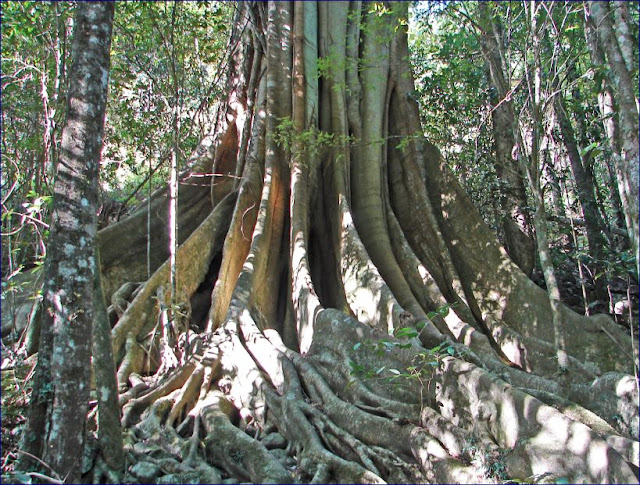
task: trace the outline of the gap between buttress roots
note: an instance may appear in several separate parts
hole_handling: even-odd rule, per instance
[[[191,313],[189,325],[191,329],[198,332],[202,332],[206,327],[207,319],[211,305],[211,296],[216,279],[217,280],[222,260],[222,252],[218,252],[212,260],[204,279],[200,284],[190,299]]]

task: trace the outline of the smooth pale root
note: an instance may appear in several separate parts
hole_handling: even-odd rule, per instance
[[[585,425],[568,418],[552,407],[548,406],[531,396],[496,379],[467,363],[463,363],[448,357],[442,372],[443,385],[438,399],[446,413],[461,420],[486,422],[491,433],[501,447],[510,450],[505,458],[510,470],[517,471],[517,476],[528,476],[541,473],[553,473],[576,482],[614,483],[637,480],[621,456],[610,448],[605,441]]]
[[[522,359],[529,361],[534,373],[536,366],[544,367],[544,361],[536,363],[533,359],[542,350],[535,344],[535,339],[546,340],[553,332],[551,315],[547,295],[521,272],[497,243],[495,237],[481,221],[478,213],[442,161],[434,158],[426,158],[425,162],[427,173],[432,182],[429,187],[431,198],[439,200],[445,215],[440,223],[446,238],[454,243],[449,248],[468,295],[475,301],[481,317],[489,325],[504,325],[521,336],[525,343],[520,353]],[[560,310],[563,314],[565,338],[568,353],[582,361],[593,362],[601,371],[614,370],[627,371],[629,363],[617,358],[616,344],[601,331],[600,325],[621,341],[627,340],[612,320],[601,315],[590,318],[579,315],[562,305]],[[525,358],[527,345],[531,346],[531,350]],[[471,230],[474,237],[468,236]]]

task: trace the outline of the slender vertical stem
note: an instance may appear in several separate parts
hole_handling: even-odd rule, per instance
[[[564,374],[568,369],[568,357],[563,332],[564,323],[561,311],[561,297],[549,246],[544,198],[540,177],[542,171],[540,166],[541,144],[541,128],[544,124],[543,115],[542,69],[540,55],[540,41],[539,37],[541,29],[538,22],[538,13],[539,5],[534,2],[528,3],[530,10],[530,25],[534,63],[533,70],[533,79],[528,79],[530,101],[532,113],[531,148],[530,160],[527,166],[523,156],[524,165],[523,170],[529,181],[535,205],[534,224],[540,261],[547,289],[552,316],[558,371]]]
[[[638,378],[638,362],[636,358],[635,339],[633,328],[637,326],[634,322],[631,300],[631,293],[630,291],[631,281],[629,276],[627,276],[627,296],[629,319],[629,323],[631,342],[631,354],[633,357],[634,381],[638,390],[638,393],[640,393],[640,382]]]
[[[579,273],[581,289],[582,293],[585,315],[589,316],[590,313],[588,297],[585,282],[585,278],[583,266],[579,256],[578,255],[577,262],[577,268]],[[575,250],[579,255],[579,242],[577,236],[573,217],[569,217],[569,220],[572,233],[572,237],[574,244]],[[567,190],[565,185],[565,191]]]
[[[149,171],[148,180],[147,212],[147,234],[146,249],[147,271],[147,279],[151,278],[151,206],[152,184],[152,163],[151,156],[149,153],[148,162],[148,167]]]
[[[171,44],[171,72],[173,88],[172,119],[172,129],[173,127],[171,160],[170,183],[169,238],[170,266],[170,310],[171,320],[175,321],[175,317],[173,309],[177,302],[177,260],[176,260],[178,241],[178,220],[177,216],[178,206],[178,168],[179,122],[179,89],[176,69],[175,46],[174,38],[177,3],[174,0],[172,15]]]

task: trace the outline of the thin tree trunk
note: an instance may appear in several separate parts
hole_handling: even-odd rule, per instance
[[[23,449],[41,459],[68,483],[77,483],[80,479],[89,393],[89,376],[92,340],[95,257],[94,246],[97,232],[98,178],[110,59],[110,50],[114,5],[109,2],[80,3],[77,8],[73,46],[73,63],[71,68],[67,120],[63,129],[61,154],[54,189],[53,217],[44,282],[44,310],[37,371],[25,434]]]
[[[627,232],[624,214],[622,209],[622,205],[618,189],[616,173],[616,169],[612,160],[617,155],[609,149],[608,152],[608,156],[605,162],[606,178],[605,182],[609,189],[610,201],[614,213],[613,220],[609,222],[612,227],[611,232],[617,234],[621,234],[620,231],[624,231],[622,241],[618,242],[617,247],[620,250],[629,249],[629,237]]]
[[[600,215],[594,193],[593,180],[587,172],[580,154],[572,125],[567,113],[563,97],[559,93],[554,100],[554,109],[576,186],[578,200],[582,209],[590,254],[595,260],[594,268],[596,272],[602,265],[606,242],[604,236],[605,226]],[[596,283],[597,299],[606,300],[606,283],[601,277]]]
[[[637,39],[632,36],[629,26],[629,6],[627,2],[621,1],[617,1],[610,5],[610,8],[613,12],[613,22],[615,35],[623,58],[627,69],[631,73],[634,68],[637,68],[637,63],[638,59],[633,55],[633,46],[637,44]]]
[[[564,336],[562,330],[564,323],[561,309],[562,305],[560,291],[551,255],[549,240],[547,230],[547,221],[546,212],[540,177],[542,139],[544,135],[544,121],[542,82],[541,54],[539,18],[539,5],[530,2],[530,24],[532,35],[532,48],[534,60],[533,71],[533,79],[528,79],[531,109],[532,109],[531,150],[528,163],[523,168],[533,195],[535,207],[534,225],[536,234],[538,253],[547,289],[548,296],[551,309],[558,371],[564,374],[568,369],[568,358]]]
[[[602,2],[590,1],[589,6],[596,28],[598,39],[611,67],[610,75],[619,107],[618,117],[622,144],[622,157],[617,160],[619,167],[617,171],[618,179],[618,185],[627,227],[636,258],[636,269],[640,275],[639,228],[638,222],[639,208],[639,183],[638,178],[639,168],[638,107],[635,94],[637,89],[632,80],[626,65],[612,26],[610,2]]]
[[[576,140],[582,160],[582,166],[589,185],[592,187],[595,193],[595,207],[605,232],[604,236],[610,246],[611,243],[612,229],[604,209],[605,203],[605,198],[600,184],[606,184],[605,180],[599,182],[594,171],[594,167],[597,161],[592,150],[593,146],[591,142],[588,126],[589,115],[585,112],[583,98],[580,88],[577,82],[578,78],[575,64],[571,64],[570,69],[570,78],[573,85],[571,92],[574,101],[572,105],[573,117],[572,115],[573,122],[577,127],[577,133]],[[624,227],[624,218],[621,218],[622,224],[615,227]],[[612,191],[618,199],[617,190]]]
[[[118,388],[115,363],[112,351],[111,328],[104,299],[99,268],[99,251],[97,247],[95,256],[96,264],[94,278],[95,289],[94,300],[93,344],[92,349],[92,363],[95,377],[98,406],[98,439],[101,456],[107,468],[105,472],[108,476],[109,481],[114,482],[120,481],[125,465],[125,457],[123,447],[120,408],[118,401]]]
[[[177,62],[175,48],[175,25],[178,3],[174,0],[172,10],[172,17],[170,41],[170,61],[172,86],[173,90],[172,97],[172,139],[171,162],[169,186],[170,190],[169,211],[169,242],[170,270],[168,316],[164,330],[164,338],[165,352],[173,352],[169,349],[175,346],[175,336],[180,332],[179,311],[178,312],[179,298],[177,291],[177,258],[179,223],[178,216],[178,183],[180,120],[180,102],[179,83],[176,64]]]
[[[598,42],[596,31],[590,16],[585,23],[585,36],[592,62],[596,68],[595,80],[598,91],[598,105],[604,131],[606,135],[605,140],[608,150],[605,152],[609,155],[606,161],[612,205],[615,211],[616,217],[613,224],[619,227],[626,227],[626,222],[617,181],[623,175],[619,174],[620,166],[618,160],[622,155],[620,133],[618,125],[618,112],[611,87],[605,75],[600,72],[604,70],[606,60],[601,47]]]
[[[514,151],[517,147],[513,130],[516,122],[510,90],[504,72],[502,60],[504,56],[500,51],[503,44],[501,27],[491,15],[490,8],[485,2],[479,2],[478,7],[482,29],[481,42],[483,56],[488,65],[487,78],[493,94],[491,99],[492,111],[493,135],[496,171],[504,186],[500,199],[502,208],[505,214],[502,224],[505,236],[505,248],[516,264],[530,277],[535,263],[535,244],[531,229],[530,216],[526,210],[527,202],[523,178],[519,169]]]

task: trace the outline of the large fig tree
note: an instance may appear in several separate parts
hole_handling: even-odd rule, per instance
[[[422,137],[407,46],[407,4],[352,2],[238,2],[231,44],[227,101],[216,137],[202,142],[181,178],[178,213],[180,244],[176,260],[177,291],[173,301],[169,289],[167,190],[161,190],[126,219],[99,232],[104,289],[111,301],[113,350],[117,362],[126,450],[136,460],[155,464],[131,469],[137,479],[187,480],[190,473],[205,483],[227,478],[256,482],[469,482],[546,476],[589,482],[638,482],[638,387],[631,374],[635,357],[630,337],[605,316],[585,318],[562,306],[562,329],[569,359],[568,371],[557,375],[553,321],[548,297],[511,261],[444,163],[437,149]],[[147,226],[153,275],[147,279]]]

